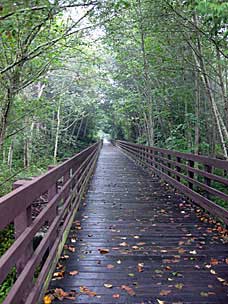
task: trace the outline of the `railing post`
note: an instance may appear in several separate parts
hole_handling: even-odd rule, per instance
[[[171,160],[171,155],[169,154],[167,155],[168,161],[168,168],[172,169],[171,168],[171,165],[169,161]],[[169,170],[167,170],[167,172],[168,176],[172,176]]]
[[[160,157],[163,158],[164,158],[164,153],[162,152],[160,152]],[[164,163],[163,159],[160,159],[159,161],[161,164],[162,165],[164,165]],[[161,166],[160,167],[160,169],[163,173],[165,171],[163,167]]]
[[[15,239],[17,239],[24,231],[27,227],[31,225],[32,221],[32,209],[31,205],[30,205],[14,219],[14,223]],[[23,270],[27,262],[32,255],[33,251],[33,245],[32,240],[31,240],[18,261],[17,260],[16,264],[17,278]],[[18,180],[20,181],[16,181],[13,185],[13,189],[16,189],[29,183],[31,181],[27,180]],[[32,282],[31,282],[29,283],[28,284],[28,289],[32,286]]]
[[[48,204],[52,199],[55,195],[56,195],[58,190],[57,187],[57,183],[55,183],[49,188],[48,193]],[[57,213],[57,205],[56,207],[53,211],[53,213],[52,213],[50,218],[49,219],[49,225],[52,222],[55,217]],[[53,165],[49,165],[48,167],[48,171],[49,171],[57,166]]]
[[[180,166],[177,165],[176,167],[176,171],[179,172],[181,172],[181,170]],[[181,163],[181,158],[180,157],[176,157],[177,162],[180,163]],[[176,175],[176,179],[179,183],[180,181],[180,177]]]
[[[204,170],[208,173],[212,173],[212,166],[208,165],[204,165]],[[206,185],[210,187],[211,185],[211,179],[207,177],[204,177],[204,181]],[[210,195],[207,191],[206,193],[206,196],[209,200],[210,196]]]
[[[154,156],[154,150],[150,149],[150,163],[153,168],[154,166],[154,159],[153,154]]]
[[[194,179],[194,172],[193,172],[189,170],[188,171],[188,176],[193,179]],[[190,160],[189,159],[188,164],[189,166],[194,168],[194,161]],[[193,183],[192,182],[188,182],[188,187],[191,189],[193,189]]]

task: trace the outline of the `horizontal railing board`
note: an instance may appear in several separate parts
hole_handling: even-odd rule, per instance
[[[227,201],[228,199],[228,195],[219,190],[213,188],[205,183],[195,180],[193,175],[192,177],[187,175],[190,172],[194,173],[194,169],[199,170],[201,174],[203,171],[184,164],[180,162],[173,161],[168,158],[172,151],[168,150],[151,147],[144,146],[121,141],[117,141],[117,145],[128,153],[136,160],[140,162],[144,166],[149,168],[158,175],[166,181],[172,185],[209,212],[223,220],[225,224],[228,224],[228,211],[222,207],[218,205],[206,197],[169,175],[166,173],[172,174],[176,177],[180,178],[184,180],[193,186],[194,185],[209,193],[213,195],[221,198]],[[210,159],[207,157],[198,157],[194,155],[179,152],[175,152],[171,155],[178,156],[181,161],[183,155],[185,161],[192,161],[196,159],[199,164],[203,158],[203,164],[205,165],[213,164],[213,167],[218,166],[224,165],[222,169],[227,168],[228,161],[219,161],[214,163],[214,159]],[[227,184],[227,180],[224,178],[211,173],[205,172],[207,176],[203,176],[208,178],[212,181],[220,181],[225,184]],[[187,170],[186,175],[178,171],[171,167],[171,165],[175,165],[176,168]],[[153,153],[148,152],[150,151],[155,151],[155,150],[160,152],[164,155],[156,155]],[[167,158],[163,157],[166,153]],[[160,159],[163,162],[159,162]]]
[[[43,176],[37,178],[32,189],[38,190],[37,183],[43,184],[44,180],[49,182],[50,178],[49,176],[54,177],[51,184],[48,183],[43,189],[36,192],[41,194],[49,190],[48,186],[53,187],[62,176],[67,178],[59,191],[52,198],[47,205],[30,225],[22,233],[9,249],[0,259],[0,282],[2,282],[15,264],[17,260],[31,241],[35,235],[46,221],[50,221],[48,229],[39,245],[28,260],[24,268],[18,277],[3,303],[6,304],[11,304],[24,302],[24,298],[28,299],[28,295],[33,304],[37,302],[34,299],[40,295],[35,292],[32,297],[32,291],[36,289],[40,291],[44,287],[36,285],[40,283],[40,276],[42,273],[42,283],[50,275],[42,270],[45,264],[47,267],[47,260],[50,262],[49,268],[51,268],[56,250],[61,251],[62,248],[54,246],[57,239],[61,244],[61,240],[66,232],[65,230],[71,219],[77,208],[86,183],[91,175],[94,166],[96,162],[101,145],[101,143],[96,143],[69,160],[51,170]],[[37,268],[43,259],[48,248],[53,254],[52,259],[46,260],[36,281],[35,285],[32,283],[34,274]],[[17,195],[27,191],[31,185],[22,186],[12,194],[4,197],[10,205],[11,199]],[[23,206],[17,210],[22,211],[25,206],[30,206],[35,195],[31,195],[28,204],[22,204]],[[57,208],[60,208],[56,216],[52,217],[52,211]],[[64,203],[60,206],[60,202],[64,199]],[[73,169],[72,176],[68,173]],[[58,169],[64,165],[64,169]],[[27,287],[30,281],[31,286]],[[11,220],[14,220],[13,215]],[[19,215],[17,213],[15,217]],[[32,287],[32,290],[28,289]]]
[[[167,155],[172,155],[178,157],[180,157],[185,160],[190,160],[198,162],[201,162],[202,164],[211,166],[225,170],[228,170],[228,161],[215,158],[211,158],[206,156],[196,155],[188,153],[179,152],[174,150],[163,149],[163,148],[152,147],[141,145],[131,143],[132,146],[140,147],[141,148],[164,153]],[[126,144],[126,142],[122,141],[118,141],[119,143]]]
[[[69,190],[70,187],[73,182],[74,177],[79,173],[84,162],[81,165],[73,175],[71,179],[66,182],[63,186],[59,193],[56,194],[48,204],[41,212],[34,221],[15,241],[12,245],[5,253],[0,259],[0,285],[7,275],[8,271],[15,265],[15,263],[19,258],[24,249],[32,239],[46,221],[47,221],[52,210],[56,205],[57,201],[62,199],[65,195],[65,191]]]
[[[3,229],[14,220],[14,218],[18,215],[31,204],[36,199],[41,195],[49,190],[54,181],[58,180],[69,170],[78,163],[80,163],[81,160],[85,155],[88,152],[94,147],[94,145],[79,153],[75,156],[56,167],[25,185],[20,187],[0,198],[0,230]]]

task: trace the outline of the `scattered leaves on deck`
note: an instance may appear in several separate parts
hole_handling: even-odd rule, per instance
[[[121,289],[125,291],[131,296],[135,296],[136,294],[134,290],[130,287],[126,285],[121,285]]]

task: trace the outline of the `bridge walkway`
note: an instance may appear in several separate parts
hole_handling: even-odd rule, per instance
[[[219,232],[213,220],[199,208],[195,205],[185,201],[184,197],[154,176],[150,175],[138,166],[117,148],[109,144],[104,144],[99,157],[96,170],[91,182],[87,195],[75,217],[66,245],[49,287],[49,294],[54,292],[60,299],[56,299],[51,303],[79,303],[83,304],[94,303],[100,304],[123,303],[136,303],[140,304],[155,303],[183,303],[212,304],[227,303],[228,251],[226,241]]]

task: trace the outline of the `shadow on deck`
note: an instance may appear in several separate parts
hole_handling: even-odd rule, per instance
[[[184,198],[157,178],[151,176],[136,165],[117,148],[109,144],[105,144],[102,149],[88,193],[77,214],[56,271],[50,285],[49,290],[60,288],[67,292],[76,290],[76,300],[69,300],[65,298],[60,301],[55,299],[53,303],[103,303],[107,304],[116,303],[136,303],[140,304],[153,303],[199,303],[228,303],[227,287],[224,283],[228,273],[228,254],[224,239],[220,235],[212,221],[202,222],[206,217],[198,207],[184,200]]]

